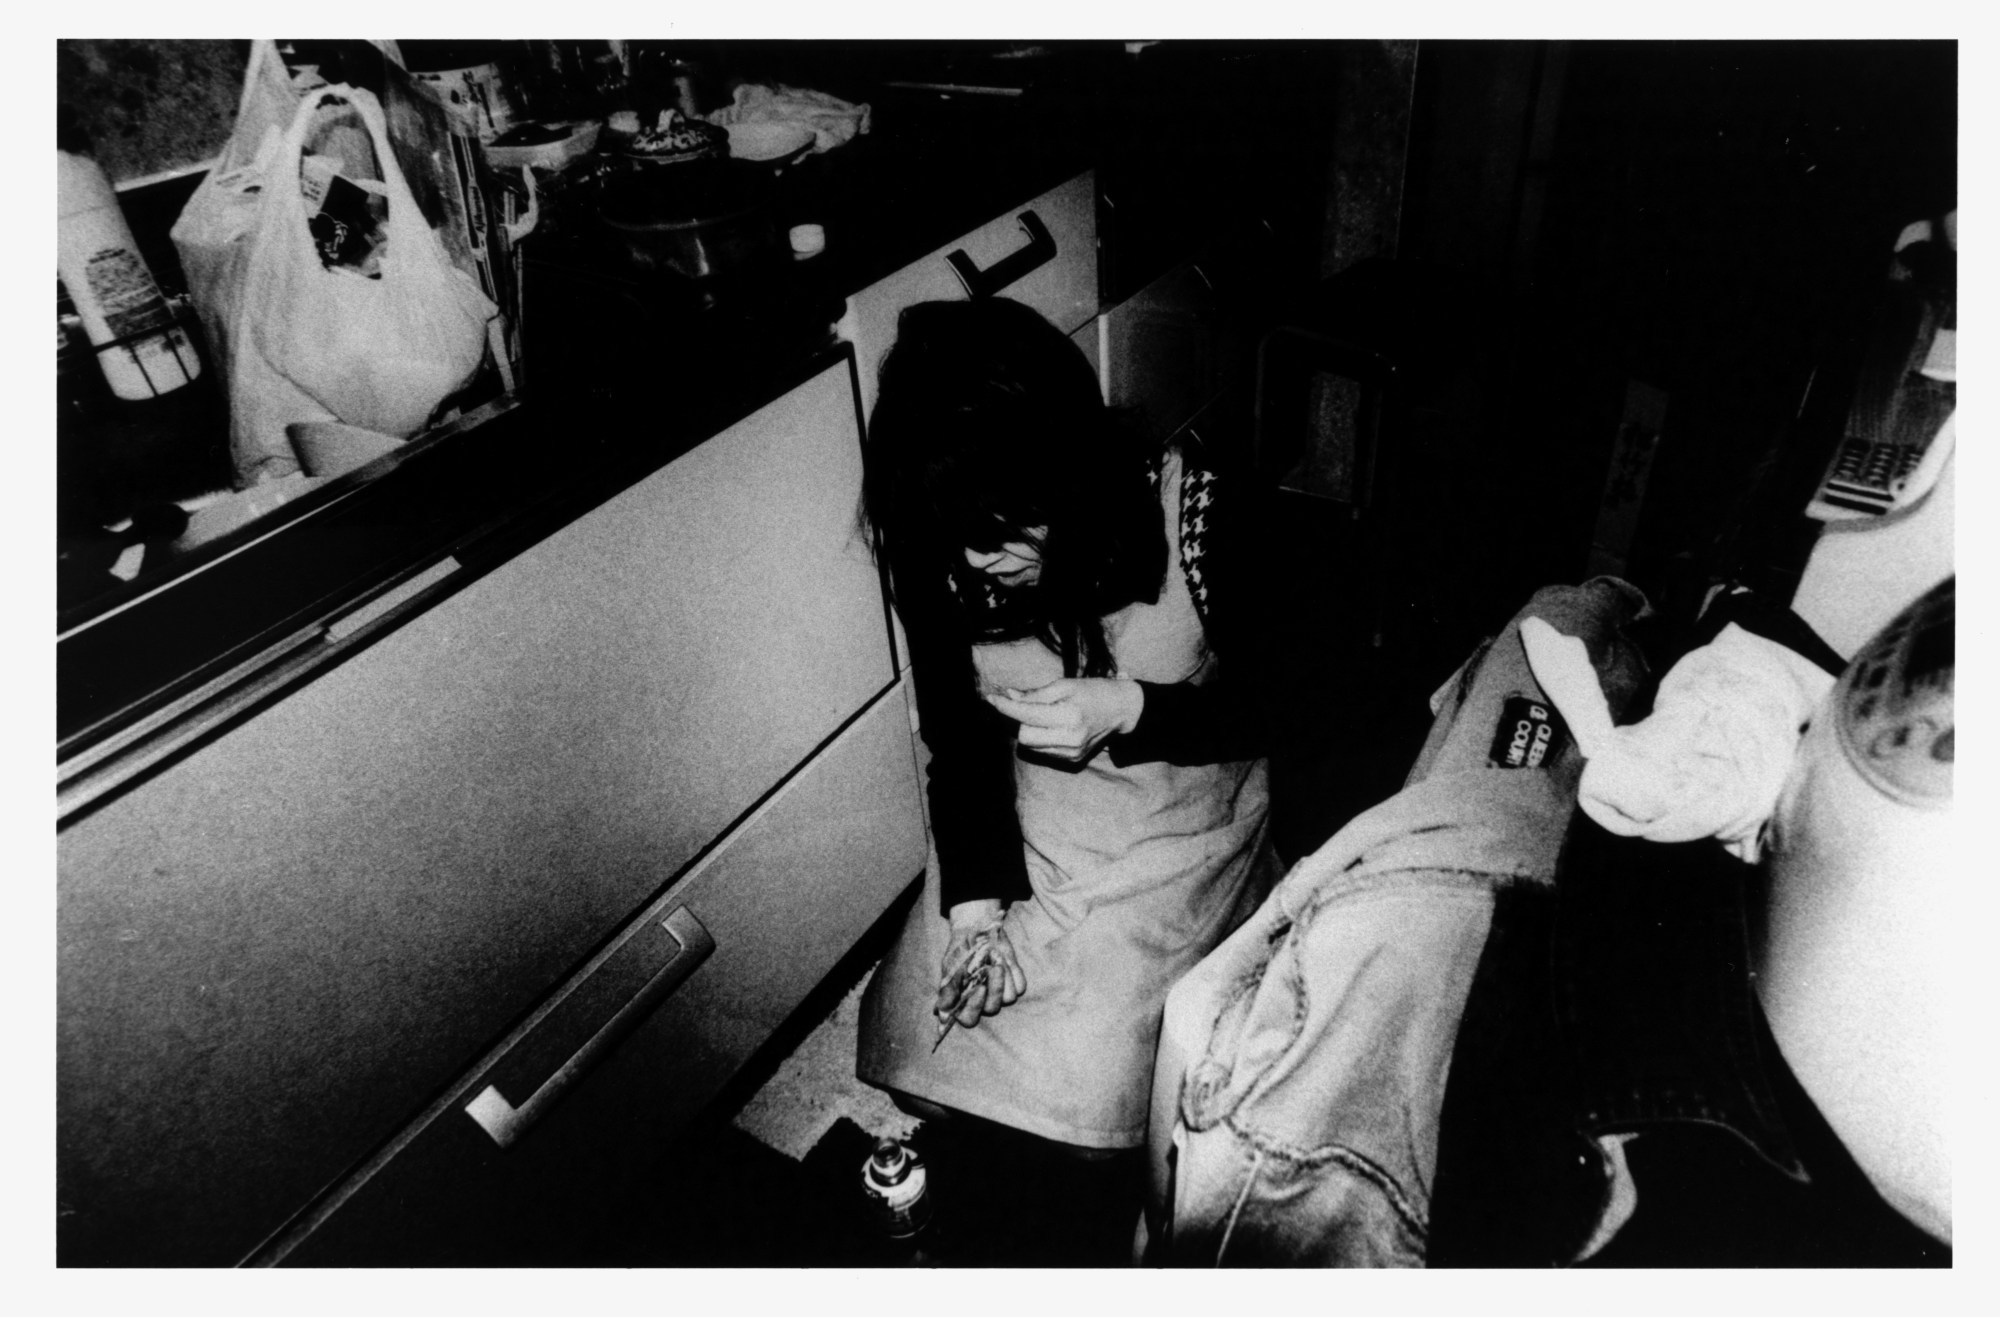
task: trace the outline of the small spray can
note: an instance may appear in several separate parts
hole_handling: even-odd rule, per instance
[[[888,1238],[899,1240],[913,1238],[930,1220],[932,1204],[927,1192],[927,1173],[922,1161],[912,1149],[893,1139],[881,1138],[862,1168],[862,1187],[871,1205],[877,1223]]]

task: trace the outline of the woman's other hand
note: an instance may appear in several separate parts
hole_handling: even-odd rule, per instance
[[[1019,724],[1018,743],[1050,758],[1079,765],[1089,759],[1109,736],[1134,731],[1144,708],[1144,692],[1138,682],[1121,676],[1113,678],[1063,678],[1028,692],[1010,690],[986,695],[988,703]]]
[[[1005,907],[998,899],[982,899],[955,904],[948,913],[950,932],[941,967],[941,978],[934,1013],[941,1022],[954,1018],[961,1026],[974,1027],[982,1015],[991,1015],[1020,999],[1027,989],[1026,978],[1003,925]]]

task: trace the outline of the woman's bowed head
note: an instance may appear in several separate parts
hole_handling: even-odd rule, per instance
[[[986,691],[986,702],[1019,725],[1018,744],[1044,758],[1081,765],[1112,735],[1135,727],[1144,701],[1140,685],[1117,674],[1101,618],[1132,602],[1157,600],[1166,564],[1159,495],[1146,478],[1158,451],[1104,406],[1096,377],[1080,351],[1055,327],[1028,306],[1002,298],[914,305],[903,313],[870,425],[864,513],[881,538],[899,608],[961,628],[968,644],[1038,638],[1063,660],[1064,679],[1030,690]]]

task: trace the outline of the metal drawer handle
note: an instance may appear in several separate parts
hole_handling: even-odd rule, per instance
[[[544,1080],[519,1107],[512,1105],[494,1083],[490,1083],[463,1109],[502,1149],[512,1145],[595,1063],[619,1043],[652,1009],[692,973],[716,947],[712,936],[687,907],[678,907],[659,924],[675,946],[668,958],[618,1010]],[[610,954],[607,964],[638,941],[633,938]],[[533,1030],[524,1042],[533,1043]]]
[[[975,299],[994,295],[1055,258],[1058,253],[1057,245],[1045,225],[1033,211],[1021,212],[1017,221],[1030,240],[1027,245],[999,260],[982,272],[962,248],[947,254],[946,260],[965,288],[969,297]]]

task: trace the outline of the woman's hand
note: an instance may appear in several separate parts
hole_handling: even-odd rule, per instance
[[[1134,731],[1143,710],[1144,694],[1139,682],[1122,676],[1113,678],[1063,678],[1028,692],[1009,690],[984,697],[997,709],[1020,724],[1017,743],[1047,757],[1077,765],[1086,761],[1110,735]]]
[[[941,1024],[954,1019],[962,1026],[973,1027],[983,1015],[992,1015],[1021,998],[1028,984],[1004,927],[1004,906],[997,898],[958,903],[948,911],[950,933],[941,968],[941,978],[934,1013]]]

